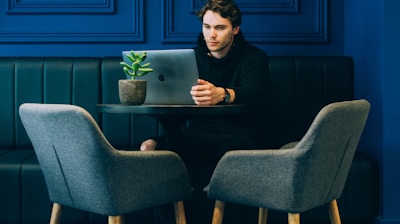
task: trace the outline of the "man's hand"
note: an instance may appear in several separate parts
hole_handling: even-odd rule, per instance
[[[225,96],[225,90],[221,87],[217,87],[213,84],[209,82],[202,79],[198,79],[196,85],[192,86],[190,93],[192,96],[192,98],[197,105],[214,105],[224,100]]]

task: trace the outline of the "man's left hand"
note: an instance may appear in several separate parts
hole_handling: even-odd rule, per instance
[[[192,98],[197,105],[215,105],[224,100],[225,96],[225,92],[224,88],[220,87],[217,87],[213,84],[209,82],[202,79],[198,79],[196,85],[192,86],[190,93],[192,96]]]

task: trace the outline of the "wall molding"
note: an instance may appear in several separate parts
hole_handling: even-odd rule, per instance
[[[286,32],[275,32],[266,33],[250,32],[246,33],[246,36],[249,41],[256,43],[329,43],[328,23],[329,19],[328,6],[328,0],[315,0],[316,7],[316,11],[314,17],[315,18],[314,23],[309,23],[307,27],[312,28],[311,31],[306,30],[302,31]]]
[[[56,1],[52,0],[8,0],[7,14],[22,14],[26,15],[39,14],[115,14],[115,0],[58,0]]]
[[[241,7],[243,15],[248,16],[265,16],[265,20],[273,20],[277,17],[284,15],[291,14],[288,16],[293,16],[293,24],[284,29],[268,31],[268,29],[258,29],[256,24],[255,29],[247,29],[245,34],[248,42],[266,44],[271,43],[308,43],[312,42],[321,43],[326,43],[329,41],[328,34],[328,0],[315,0],[315,9],[314,14],[306,15],[300,13],[301,8],[299,0],[282,0],[281,2],[273,1],[266,1],[262,3],[249,3],[244,0],[242,2],[236,1],[239,7]],[[173,16],[186,14],[188,13],[173,12],[173,6],[174,0],[163,0],[163,19],[164,21],[162,43],[194,43],[198,35],[198,32],[192,32],[184,30],[176,30],[174,22],[180,21]],[[301,25],[306,27],[299,31],[296,23],[296,19],[307,17],[312,21]],[[192,0],[191,13],[192,14],[200,8],[204,0]]]
[[[70,15],[65,15],[69,17],[63,21],[68,30],[64,30],[59,23],[53,21],[61,21],[58,15],[52,15],[49,11],[41,13],[33,7],[23,13],[20,11],[16,15],[12,15],[13,19],[5,17],[0,19],[9,23],[6,27],[10,27],[13,29],[0,28],[3,32],[0,32],[0,43],[96,43],[139,43],[144,42],[144,7],[143,0],[132,0],[132,9],[129,9],[129,15],[124,15],[114,14],[101,17],[97,20],[90,16],[85,16],[86,12],[81,10],[86,10],[90,14],[97,10],[98,3],[102,2],[110,6],[108,9],[116,10],[114,0],[60,0],[50,10],[58,11],[59,9],[63,8],[61,3],[70,2],[62,11],[67,12],[79,5],[87,5],[90,3],[93,8],[83,9],[79,9],[80,11],[76,11]],[[9,0],[9,3],[27,4],[29,2],[37,4],[44,1],[53,2],[50,0]],[[26,29],[26,24],[23,20],[29,20],[29,29]],[[120,29],[113,28],[120,24],[126,24]],[[41,8],[45,8],[46,4],[41,4]],[[25,14],[19,18],[20,14]],[[111,25],[105,26],[106,23]],[[108,26],[110,28],[103,28]]]
[[[235,0],[242,13],[247,14],[272,14],[276,13],[283,14],[294,14],[299,13],[299,0],[281,0],[277,1],[277,0],[272,1],[264,0],[263,2],[259,2],[255,3],[244,0]],[[195,14],[204,4],[205,0],[192,0],[192,14]]]

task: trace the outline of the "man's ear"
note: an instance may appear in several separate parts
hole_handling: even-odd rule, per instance
[[[237,26],[233,28],[233,33],[234,35],[238,34],[240,30],[240,26]]]

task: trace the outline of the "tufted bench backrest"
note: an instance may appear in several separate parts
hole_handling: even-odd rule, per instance
[[[96,112],[96,104],[105,102],[112,103],[118,103],[117,80],[125,77],[119,65],[120,58],[77,58],[37,57],[31,58],[23,57],[19,58],[7,57],[5,58],[0,58],[0,88],[0,149],[16,149],[31,148],[30,142],[21,124],[18,114],[19,105],[26,102],[53,103],[73,104],[81,106],[88,110],[100,125],[103,121],[103,117]],[[127,139],[122,142],[116,141],[130,134],[130,116],[114,117],[107,119],[103,122],[107,125],[118,120],[126,126],[120,135],[116,135],[117,139],[112,139],[117,146],[129,147],[131,140]]]
[[[269,68],[270,72],[269,76],[268,97],[268,121],[265,134],[268,141],[268,147],[276,148],[293,141],[298,141],[304,134],[319,110],[327,104],[337,101],[350,100],[354,99],[353,72],[353,62],[351,57],[341,56],[276,56],[270,58]]]
[[[119,103],[118,94],[118,79],[125,78],[120,66],[121,57],[99,58],[80,58],[36,57],[32,58],[24,57],[5,57],[0,59],[0,149],[14,149],[31,148],[29,140],[21,124],[18,114],[18,108],[20,104],[27,102],[76,104],[83,107],[89,111],[100,125],[110,142],[117,147],[128,148],[135,148],[144,138],[157,134],[159,125],[150,117],[115,114],[100,114],[96,112],[96,103]],[[260,97],[268,97],[268,122],[265,129],[269,147],[278,147],[288,142],[297,140],[304,134],[315,115],[322,107],[330,102],[353,99],[353,66],[351,57],[339,56],[335,57],[329,56],[271,56],[269,67],[270,71],[269,84],[265,93],[260,93]]]

